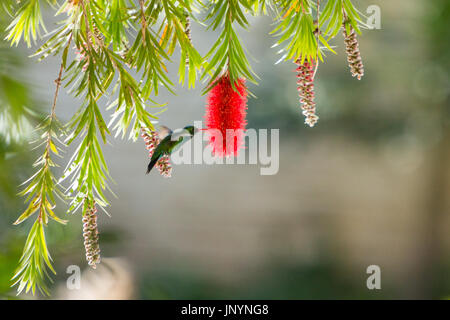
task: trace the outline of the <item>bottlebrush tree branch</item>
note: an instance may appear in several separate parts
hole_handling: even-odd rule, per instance
[[[320,22],[320,27],[325,26],[324,33],[328,35],[329,38],[334,38],[338,34],[342,27],[345,22],[354,29],[359,35],[361,33],[360,26],[363,25],[360,15],[350,0],[328,0],[323,10],[322,14],[322,18]]]
[[[254,73],[246,55],[245,50],[234,27],[234,22],[244,28],[248,26],[249,22],[245,16],[244,10],[253,13],[252,2],[245,0],[218,0],[211,1],[208,9],[210,12],[207,17],[210,23],[209,28],[214,30],[223,25],[222,30],[217,40],[206,56],[208,63],[203,73],[203,77],[210,75],[210,80],[205,92],[211,90],[215,81],[218,79],[221,74],[227,72],[229,76],[230,82],[234,89],[236,81],[243,77],[253,82],[256,82]]]
[[[22,37],[29,48],[31,45],[31,41],[35,42],[37,38],[41,36],[42,31],[46,31],[41,12],[41,3],[45,1],[37,0],[29,0],[27,1],[23,1],[21,7],[17,10],[15,18],[8,27],[9,32],[6,38],[9,41],[14,45],[18,45]],[[49,4],[56,4],[56,0],[44,0]]]
[[[60,182],[72,175],[71,183],[66,192],[71,198],[69,212],[75,212],[81,207],[84,215],[94,201],[101,207],[105,207],[109,204],[103,191],[108,187],[107,180],[109,176],[108,170],[99,141],[97,133],[106,144],[106,137],[110,132],[104,120],[97,102],[109,87],[114,76],[114,69],[113,62],[104,46],[105,40],[99,30],[93,9],[93,5],[90,1],[80,0],[79,4],[75,11],[79,11],[78,18],[79,31],[75,35],[75,42],[79,52],[78,63],[70,66],[67,73],[73,77],[68,82],[69,84],[76,79],[76,75],[79,75],[74,92],[78,95],[84,94],[84,102],[67,127],[72,132],[65,141],[69,144],[73,143],[77,137],[81,137],[81,141],[68,165]]]
[[[18,284],[18,293],[24,290],[27,292],[31,291],[34,295],[37,287],[43,294],[49,294],[43,278],[48,275],[48,270],[55,273],[51,263],[51,258],[47,248],[44,229],[50,218],[65,225],[66,221],[61,219],[54,214],[55,195],[63,196],[62,192],[57,184],[57,180],[52,173],[52,167],[56,166],[52,159],[52,154],[59,155],[60,150],[56,143],[63,144],[58,138],[61,127],[55,113],[56,105],[61,83],[62,75],[66,62],[66,54],[64,54],[59,71],[58,78],[55,80],[56,86],[53,103],[50,114],[41,125],[37,129],[43,132],[41,145],[45,146],[43,155],[39,157],[34,166],[39,168],[37,172],[27,181],[29,185],[19,194],[26,197],[26,199],[29,203],[27,208],[15,222],[15,225],[19,224],[26,220],[36,213],[38,215],[32,228],[29,233],[19,264],[12,279],[14,281],[13,285]],[[66,47],[65,53],[69,47],[71,42],[71,37]]]
[[[334,53],[334,51],[320,32],[317,21],[314,21],[313,15],[313,11],[316,10],[316,16],[319,16],[317,8],[312,1],[306,0],[283,1],[277,1],[280,9],[280,12],[277,18],[278,22],[277,26],[271,33],[279,37],[276,46],[286,43],[280,52],[284,54],[281,60],[295,60],[300,58],[302,63],[305,59],[311,62],[312,60],[317,61],[318,59],[323,60],[323,56],[320,44],[329,50]]]
[[[323,15],[324,19],[321,21],[321,25],[327,25],[325,32],[331,38],[337,35],[342,28],[346,49],[348,62],[352,75],[360,80],[364,74],[364,69],[359,48],[359,44],[357,40],[356,33],[361,34],[360,27],[363,23],[357,9],[353,5],[349,0],[329,0],[324,9]]]
[[[203,59],[194,47],[191,40],[190,34],[186,33],[186,27],[187,23],[190,19],[192,12],[197,10],[193,5],[193,1],[162,1],[163,13],[164,18],[162,23],[163,29],[160,42],[162,47],[172,56],[176,45],[178,44],[181,50],[178,74],[180,83],[184,84],[186,80],[185,70],[187,67],[188,73],[188,83],[189,87],[194,87],[197,79],[197,71],[199,71],[203,65]]]

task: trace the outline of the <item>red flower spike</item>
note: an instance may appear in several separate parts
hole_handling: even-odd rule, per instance
[[[230,155],[237,156],[239,150],[243,147],[245,127],[247,123],[246,119],[247,101],[247,88],[245,84],[245,79],[242,78],[235,82],[235,90],[233,88],[228,75],[224,75],[217,81],[215,85],[210,91],[208,95],[206,113],[205,118],[209,136],[209,143],[212,148],[213,155],[221,157]]]

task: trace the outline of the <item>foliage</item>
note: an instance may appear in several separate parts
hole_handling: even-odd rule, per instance
[[[152,99],[163,87],[173,93],[174,85],[167,73],[167,64],[172,62],[177,47],[180,53],[178,76],[180,83],[193,87],[199,79],[209,79],[204,92],[209,91],[223,74],[227,73],[233,88],[238,79],[245,78],[255,83],[257,79],[238,34],[237,28],[249,28],[248,15],[271,15],[276,23],[273,34],[280,37],[276,44],[282,47],[283,60],[323,60],[323,50],[333,51],[328,41],[334,37],[347,16],[351,25],[358,31],[359,17],[350,0],[328,0],[321,14],[320,1],[300,0],[214,0],[206,2],[190,0],[66,0],[62,4],[49,0],[24,0],[17,4],[13,1],[6,1],[5,6],[14,16],[8,28],[6,39],[15,46],[23,39],[28,46],[41,37],[41,33],[46,30],[41,12],[42,5],[50,4],[58,16],[64,16],[35,54],[40,59],[60,55],[61,61],[51,113],[37,129],[41,134],[40,146],[45,150],[35,163],[37,170],[21,194],[26,197],[28,207],[15,223],[20,223],[37,214],[36,219],[28,237],[15,277],[19,289],[34,292],[37,288],[46,293],[44,277],[53,270],[45,239],[44,228],[50,218],[60,223],[66,222],[54,214],[55,196],[70,200],[69,212],[74,213],[80,210],[84,216],[93,203],[105,210],[109,203],[105,192],[111,180],[102,149],[112,131],[117,135],[135,140],[143,128],[154,130],[153,120],[157,119],[157,112],[150,112],[148,107],[163,107]],[[210,30],[220,30],[218,38],[204,58],[195,48],[190,36],[190,21],[200,22],[196,15],[206,11],[205,22]],[[80,108],[65,126],[60,125],[55,115],[58,94],[62,83],[76,97],[83,98]],[[61,178],[56,180],[52,170],[56,166],[53,156],[59,156],[64,145],[78,143]],[[105,96],[113,101],[108,107],[113,110],[111,120],[107,126],[99,100]],[[65,180],[70,183],[64,192],[60,186]],[[17,105],[26,106],[25,101],[17,101]],[[59,141],[61,134],[65,137],[65,141]]]

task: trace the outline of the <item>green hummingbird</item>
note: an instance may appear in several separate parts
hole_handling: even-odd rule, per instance
[[[160,142],[157,146],[152,156],[146,172],[148,174],[153,168],[160,158],[164,155],[170,156],[177,146],[181,145],[183,141],[188,141],[183,137],[193,137],[195,133],[200,130],[191,125],[173,131],[163,125],[158,133],[160,138]]]

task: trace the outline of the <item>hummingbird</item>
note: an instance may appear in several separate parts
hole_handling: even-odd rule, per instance
[[[200,130],[191,125],[173,131],[163,125],[158,133],[160,138],[160,142],[156,148],[152,156],[146,172],[148,175],[160,158],[164,155],[170,156],[177,146],[181,145],[183,141],[187,141],[188,140],[183,138],[186,137],[190,138],[193,137],[195,133]]]

